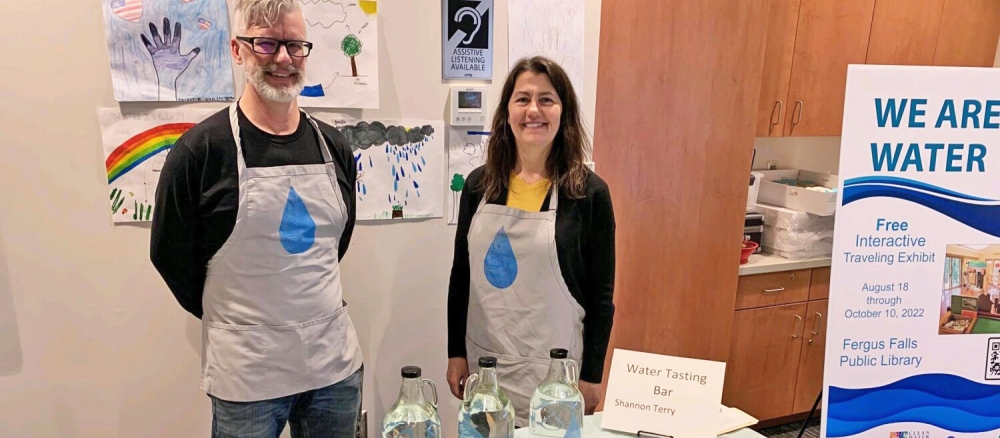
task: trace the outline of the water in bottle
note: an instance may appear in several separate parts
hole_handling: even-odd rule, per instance
[[[398,399],[386,413],[382,423],[382,438],[440,438],[441,423],[437,410],[437,392],[433,381],[426,379],[421,379],[421,368],[413,366],[408,366],[401,369],[402,383]],[[423,385],[430,385],[432,392],[432,402],[428,402],[424,397],[423,390]]]
[[[463,401],[460,406],[458,420],[459,438],[514,438],[515,416],[513,407],[506,395],[500,388],[496,372],[496,359],[492,357],[481,357],[478,362],[480,369],[479,373],[470,375],[466,381],[465,385]]]
[[[576,362],[568,357],[568,353],[566,349],[557,348],[550,351],[550,363],[547,376],[535,390],[530,403],[529,427],[531,435],[540,437],[579,438],[583,420],[584,401],[578,386],[578,367]]]

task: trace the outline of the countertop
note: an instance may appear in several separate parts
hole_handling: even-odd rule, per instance
[[[751,255],[748,263],[740,265],[739,276],[748,275],[759,274],[811,268],[826,267],[831,265],[831,257],[826,257],[798,260],[792,260],[779,256],[762,252],[763,253]]]

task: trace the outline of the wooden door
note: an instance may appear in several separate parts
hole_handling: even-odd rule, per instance
[[[764,58],[764,65],[759,103],[757,115],[756,136],[761,137],[782,135],[784,131],[784,116],[790,108],[787,99],[794,47],[800,0],[770,0],[768,27]]]
[[[728,360],[750,165],[767,27],[766,2],[740,0],[619,0],[602,2],[594,139],[594,156],[598,172],[610,187],[617,223],[615,319],[605,364],[610,364],[614,348],[618,348],[720,361]]]
[[[933,63],[939,66],[956,66],[993,67],[1000,30],[1000,0],[945,0]]]
[[[803,338],[802,350],[799,363],[793,409],[793,413],[808,412],[812,407],[817,397],[822,390],[825,350],[827,313],[828,307],[828,299],[808,302],[806,322]]]
[[[865,60],[875,0],[803,0],[800,6],[788,100],[790,108],[785,117],[786,136],[840,136],[841,131],[848,64],[864,64]]]
[[[933,65],[936,46],[945,0],[876,0],[866,58],[866,64],[901,65]]]
[[[729,360],[727,364],[723,400],[724,405],[736,407],[761,420],[771,419],[792,414],[797,374],[802,346],[802,337],[805,332],[807,303],[799,303],[762,308],[736,311]]]

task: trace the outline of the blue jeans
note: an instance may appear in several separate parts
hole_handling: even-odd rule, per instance
[[[363,367],[344,380],[333,385],[302,393],[280,398],[255,402],[231,402],[211,397],[213,410],[212,438],[279,438],[287,422],[290,426],[292,438],[351,438],[355,436],[361,405],[363,374]]]

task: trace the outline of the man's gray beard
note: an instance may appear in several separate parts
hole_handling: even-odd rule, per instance
[[[272,63],[267,65],[255,66],[249,73],[249,77],[252,85],[260,96],[265,100],[276,102],[286,103],[294,101],[304,88],[305,78],[304,69],[299,69],[289,66],[287,70],[296,74],[296,81],[294,85],[287,87],[275,87],[267,83],[265,77],[267,72],[272,72],[277,70],[277,65]]]

